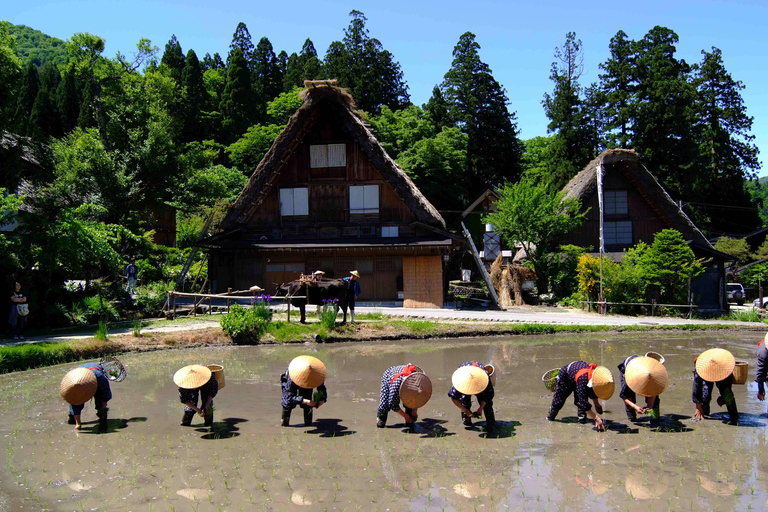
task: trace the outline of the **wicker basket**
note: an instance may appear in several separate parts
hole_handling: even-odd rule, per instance
[[[496,373],[495,366],[491,364],[485,364],[486,371],[489,375],[489,379],[492,385],[495,386],[496,382]]]
[[[748,377],[748,369],[749,367],[748,362],[742,361],[736,361],[735,366],[733,372],[733,383],[736,384],[742,385],[746,384]]]
[[[221,389],[225,387],[225,379],[224,375],[223,366],[215,364],[211,364],[206,366],[210,369],[216,379],[218,384],[218,388]]]
[[[556,388],[557,382],[557,378],[560,370],[559,368],[555,368],[548,371],[542,376],[542,380],[544,383],[548,391],[554,393]]]
[[[650,357],[657,360],[662,364],[666,363],[665,362],[665,357],[660,354],[656,352],[648,352],[644,355],[647,357]]]

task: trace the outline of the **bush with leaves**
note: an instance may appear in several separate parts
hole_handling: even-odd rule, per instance
[[[233,305],[230,309],[230,313],[222,316],[220,323],[222,330],[231,337],[234,343],[240,345],[244,345],[257,343],[266,330],[271,318],[271,312],[269,308],[265,303],[257,303],[251,308],[245,308],[239,305]]]
[[[552,255],[550,285],[552,293],[557,297],[569,297],[578,290],[579,282],[577,268],[581,255],[585,253],[588,249],[573,245],[564,245],[560,247],[560,253]]]
[[[137,292],[136,305],[146,316],[153,317],[159,316],[163,306],[167,300],[168,292],[174,290],[175,286],[174,282],[155,281],[142,286],[137,287],[136,294]]]
[[[337,315],[339,310],[338,299],[334,298],[335,299],[324,299],[320,314],[320,322],[322,326],[328,330],[332,330],[335,328]]]
[[[645,290],[646,299],[655,298],[660,302],[671,304],[688,304],[689,282],[703,273],[701,262],[697,260],[692,250],[685,241],[681,233],[672,229],[665,229],[655,234],[654,241],[637,259],[637,263],[640,273],[647,282]],[[649,297],[649,285],[658,293],[658,297]]]

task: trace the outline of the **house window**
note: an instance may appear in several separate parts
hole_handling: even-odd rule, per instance
[[[627,190],[620,190],[616,191],[604,191],[604,213],[607,215],[624,215],[628,214],[628,207]]]
[[[603,231],[604,229],[604,241],[606,245],[632,245],[633,241],[632,232],[632,221],[618,221],[616,222],[604,222]]]
[[[286,188],[284,189],[280,189],[280,202],[281,216],[308,216],[308,188]]]
[[[399,227],[397,226],[382,226],[381,230],[381,236],[384,237],[398,237],[399,235]]]
[[[339,144],[332,144],[310,145],[310,168],[337,167],[346,167],[346,145],[343,143]]]
[[[350,212],[352,215],[369,214],[379,214],[379,185],[365,185],[363,186],[349,186],[349,200]]]

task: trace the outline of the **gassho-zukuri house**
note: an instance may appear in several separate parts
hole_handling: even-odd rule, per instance
[[[364,122],[348,92],[335,86],[335,81],[304,82],[303,103],[277,138],[220,224],[219,232],[199,243],[209,251],[209,278],[213,292],[248,289],[255,284],[271,292],[278,285],[318,270],[325,271],[325,278],[342,278],[355,269],[360,273],[361,294],[357,300],[390,301],[402,300],[405,307],[443,307],[443,256],[450,252],[456,237],[445,230],[445,221],[404,172],[388,155]]]

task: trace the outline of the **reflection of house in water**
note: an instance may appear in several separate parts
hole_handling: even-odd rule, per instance
[[[274,283],[286,282],[319,269],[325,271],[325,278],[342,278],[355,268],[361,275],[361,300],[403,300],[406,307],[441,307],[443,303],[443,257],[450,252],[455,236],[446,232],[443,218],[379,144],[355,108],[350,95],[330,82],[308,82],[303,103],[257,167],[246,186],[220,225],[220,232],[201,242],[210,252],[209,276],[216,290],[246,289],[255,284],[271,290]]]
[[[604,206],[603,229],[606,255],[617,261],[621,260],[625,250],[641,242],[652,244],[655,234],[665,229],[674,229],[680,232],[697,257],[705,260],[705,273],[691,283],[691,290],[694,304],[699,305],[699,311],[712,312],[724,311],[727,307],[725,296],[725,262],[731,258],[715,249],[655,178],[642,164],[634,151],[617,149],[606,151],[592,161],[565,186],[566,198],[574,197],[580,200],[583,209],[588,209],[584,223],[566,237],[563,243],[589,247],[596,252],[599,247],[600,211],[597,192],[597,171],[601,163],[603,170],[603,200]]]

